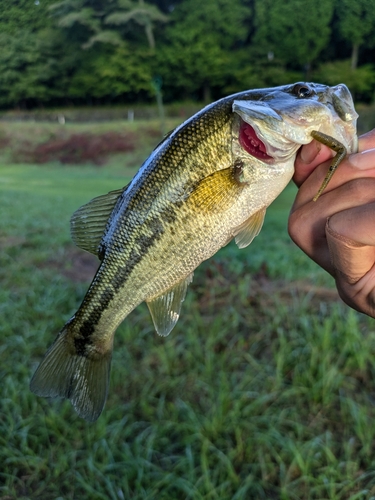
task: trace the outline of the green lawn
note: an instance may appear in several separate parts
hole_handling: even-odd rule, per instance
[[[73,211],[92,197],[127,184],[137,158],[147,156],[152,144],[147,142],[132,153],[114,156],[105,167],[9,164],[4,156],[0,170],[0,371],[1,389],[0,412],[0,499],[99,499],[218,500],[375,499],[375,334],[374,321],[350,310],[337,299],[332,279],[314,265],[290,241],[285,227],[295,188],[290,185],[269,210],[263,231],[249,248],[240,251],[232,243],[198,269],[183,306],[180,321],[167,339],[156,336],[147,308],[143,304],[126,319],[116,334],[109,398],[102,416],[92,425],[78,418],[68,401],[48,401],[32,394],[27,387],[31,376],[46,349],[82,299],[89,281],[71,280],[82,254],[73,247],[69,234],[69,220]],[[26,134],[32,134],[32,125],[14,125],[14,134],[26,126]]]

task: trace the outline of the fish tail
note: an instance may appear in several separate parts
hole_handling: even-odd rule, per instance
[[[72,323],[68,322],[59,334],[55,341],[46,353],[30,382],[30,388],[36,395],[46,397],[61,397],[69,399],[79,416],[89,421],[95,421],[100,415],[107,399],[112,351],[102,354],[95,353],[96,356],[80,355],[75,352],[69,337],[69,328]]]

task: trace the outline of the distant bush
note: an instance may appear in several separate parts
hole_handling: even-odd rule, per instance
[[[24,145],[18,153],[22,160],[31,163],[41,164],[53,161],[58,161],[63,164],[82,164],[91,162],[97,165],[103,165],[110,154],[129,152],[135,150],[136,135],[130,132],[124,133],[119,133],[112,131],[99,134],[85,133],[72,134],[67,137],[62,138],[58,137],[52,138],[45,142],[34,146],[28,145]]]
[[[8,146],[9,146],[10,142],[10,138],[5,135],[5,134],[0,131],[0,150]]]
[[[362,134],[370,130],[375,128],[375,105],[369,106],[360,105],[355,108],[359,114],[358,125],[358,134]]]
[[[353,96],[356,101],[369,102],[373,100],[374,87],[375,83],[375,68],[373,64],[366,64],[353,70],[350,65],[350,60],[346,60],[342,61],[337,61],[322,63],[313,74],[314,80],[330,85],[335,85],[341,83],[345,83],[349,88]]]

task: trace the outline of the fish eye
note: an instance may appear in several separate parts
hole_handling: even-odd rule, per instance
[[[308,86],[307,85],[298,83],[293,87],[292,91],[297,97],[302,98],[306,98],[311,97],[314,93],[314,91]]]

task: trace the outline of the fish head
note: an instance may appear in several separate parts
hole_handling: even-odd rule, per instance
[[[284,163],[290,160],[294,161],[295,155],[301,145],[307,144],[313,140],[311,131],[319,131],[334,138],[343,144],[349,153],[357,152],[357,145],[356,122],[358,115],[355,110],[351,94],[346,85],[342,84],[332,87],[320,84],[300,82],[292,85],[288,85],[260,91],[257,100],[252,99],[250,94],[240,94],[233,101],[232,110],[239,116],[235,121],[233,132],[234,152],[240,154],[244,151],[263,163],[274,164]]]

